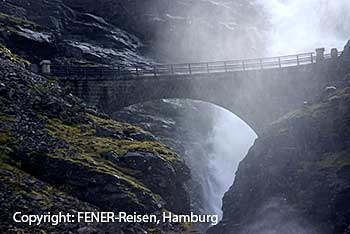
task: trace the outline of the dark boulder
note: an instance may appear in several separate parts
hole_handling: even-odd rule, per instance
[[[261,135],[240,165],[236,175],[234,184],[225,195],[223,204],[224,218],[217,226],[210,228],[209,233],[220,233],[224,234],[237,233],[247,234],[254,233],[290,233],[345,234],[350,228],[350,212],[349,193],[350,183],[349,176],[350,124],[349,91],[348,84],[343,84],[330,94],[324,95],[321,101],[291,112],[273,123],[265,134]]]

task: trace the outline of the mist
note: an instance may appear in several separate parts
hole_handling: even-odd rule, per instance
[[[254,57],[263,55],[265,36],[262,30],[265,24],[264,18],[258,10],[253,1],[247,0],[171,0],[165,4],[155,0],[153,8],[157,8],[159,13],[158,15],[151,15],[149,19],[156,29],[156,51],[166,55],[164,58],[170,63],[177,63],[214,61],[238,59],[244,57]],[[158,7],[162,5],[162,10]]]
[[[268,25],[267,29],[262,33],[266,39],[265,43],[266,47],[260,50],[257,54],[264,53],[264,57],[293,54],[313,51],[317,48],[321,47],[325,47],[328,52],[332,48],[337,48],[341,50],[349,38],[350,30],[349,26],[346,22],[350,22],[350,5],[348,0],[338,0],[334,1],[320,0],[257,0],[255,4],[261,4],[264,16]],[[245,123],[232,113],[225,111],[218,111],[215,117],[216,121],[212,133],[212,137],[208,139],[213,145],[213,150],[210,154],[212,155],[209,167],[209,171],[216,180],[208,182],[207,190],[209,190],[208,201],[215,211],[220,214],[221,198],[232,183],[234,178],[234,173],[238,166],[239,161],[243,159],[254,140],[257,137]],[[256,40],[257,45],[253,47],[257,48],[261,43],[260,38]],[[246,57],[243,53],[238,57]],[[246,46],[241,43],[242,47]],[[214,190],[213,194],[209,193]]]
[[[269,26],[267,31],[266,56],[275,56],[306,52],[311,52],[318,48],[325,48],[328,53],[331,48],[337,48],[341,50],[350,36],[350,27],[347,23],[350,19],[350,5],[348,0],[336,0],[332,1],[324,0],[257,0],[258,4],[261,4],[268,18]]]
[[[225,109],[208,103],[196,102],[190,102],[194,105],[199,105],[203,108],[207,108],[208,112],[212,114],[212,118],[214,122],[208,137],[199,141],[200,145],[192,146],[193,148],[189,149],[189,156],[185,161],[192,170],[195,180],[201,185],[201,199],[203,204],[201,204],[201,212],[207,214],[215,214],[222,218],[222,198],[234,181],[235,173],[239,163],[247,153],[257,136],[253,130],[243,121],[231,112]]]
[[[244,157],[249,149],[253,144],[257,136],[253,130],[243,121],[231,112],[221,108],[216,108],[214,113],[215,123],[211,136],[207,140],[211,146],[211,150],[209,154],[207,177],[209,180],[204,183],[204,189],[208,192],[204,195],[209,205],[211,212],[218,214],[221,219],[222,217],[222,199],[225,193],[233,183],[236,169],[238,168],[239,163]]]
[[[251,225],[246,225],[243,229],[239,234],[282,234],[319,234],[320,232],[314,228],[301,216],[300,216],[298,211],[289,205],[286,199],[278,197],[274,197],[267,201],[262,204],[262,206],[258,208],[255,217],[251,217],[253,221]]]
[[[151,15],[150,20],[161,30],[156,30],[156,51],[166,54],[166,63],[179,63],[207,61],[218,61],[257,57],[263,56],[266,42],[265,33],[266,19],[256,5],[255,1],[245,0],[171,0],[164,4],[154,1],[155,5],[151,8],[158,8],[159,15]],[[197,181],[200,185],[202,204],[199,211],[206,214],[217,214],[222,219],[222,200],[225,193],[233,183],[235,174],[240,162],[244,157],[258,135],[242,120],[233,113],[217,106],[208,105],[208,110],[204,111],[203,115],[213,115],[213,124],[208,138],[202,140],[201,150],[191,149],[191,157],[186,161]],[[190,116],[181,120],[185,122],[194,121]]]
[[[298,53],[313,52],[316,48],[325,47],[328,53],[331,47],[341,50],[349,37],[350,27],[345,23],[350,21],[350,5],[348,0],[250,0],[194,0],[180,1],[169,1],[166,9],[162,9],[163,15],[151,16],[152,20],[156,20],[158,25],[167,25],[167,30],[159,30],[157,36],[157,50],[171,57],[169,62],[192,62],[226,60],[287,55]],[[246,155],[257,136],[252,129],[234,114],[221,108],[216,108],[212,130],[205,142],[212,147],[206,148],[206,159],[194,158],[188,161],[189,166],[200,174],[199,178],[205,203],[203,212],[217,214],[222,218],[222,198],[234,181],[234,176],[240,162]],[[275,219],[275,213],[270,213],[271,209],[265,207],[256,211],[262,216],[257,216],[251,227],[257,233],[261,226],[272,227],[258,233],[273,233],[273,227],[280,224],[286,220]],[[294,233],[304,233],[309,232],[293,220],[286,223],[285,228],[292,228]],[[271,207],[279,207],[283,210],[287,210],[288,216],[294,218],[294,212],[289,213],[289,206],[273,201],[266,206]]]

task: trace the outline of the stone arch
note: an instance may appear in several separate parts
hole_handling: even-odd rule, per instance
[[[326,66],[318,66],[316,64],[304,66],[241,72],[200,74],[191,76],[185,75],[157,77],[132,77],[128,79],[104,78],[88,78],[80,81],[80,90],[79,95],[90,104],[98,106],[105,112],[110,113],[132,104],[165,98],[185,98],[204,101],[220,106],[234,113],[247,123],[258,135],[262,134],[267,126],[272,122],[291,110],[301,107],[305,101],[312,102],[324,87],[329,77],[334,75],[334,71]],[[87,89],[89,93],[84,93]]]

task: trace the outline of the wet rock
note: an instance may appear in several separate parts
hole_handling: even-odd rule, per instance
[[[349,87],[343,85],[335,90],[321,101],[290,113],[273,123],[267,132],[259,137],[245,159],[241,162],[233,185],[225,195],[223,202],[224,218],[218,225],[210,229],[208,233],[240,233],[244,234],[262,231],[281,233],[289,232],[291,226],[295,233],[328,233],[341,234],[345,233],[350,224],[350,203],[343,198],[349,195],[350,182],[349,177],[349,163],[348,156],[350,148],[349,122],[350,112],[343,104],[348,103]]]
[[[119,160],[119,158],[118,154],[114,153],[116,152],[111,151],[106,153],[101,154],[102,157],[111,162],[115,164],[118,164]]]
[[[145,171],[149,166],[149,165],[151,162],[151,160],[156,160],[160,158],[158,156],[157,158],[154,154],[145,152],[127,152],[120,160],[125,163],[130,167],[134,169]],[[160,166],[162,165],[157,165]]]
[[[16,210],[35,214],[49,211],[55,213],[62,211],[125,211],[131,213],[151,214],[160,212],[162,208],[174,211],[181,210],[188,210],[189,206],[186,202],[187,192],[183,185],[186,176],[177,168],[186,167],[180,157],[160,143],[147,138],[147,142],[136,140],[149,136],[144,131],[131,125],[115,121],[83,104],[80,100],[66,93],[57,85],[43,77],[32,73],[22,66],[10,61],[0,53],[0,82],[4,88],[4,95],[0,95],[0,181],[2,185],[0,189],[0,209],[5,212],[0,215],[0,232],[3,233],[23,227],[25,233],[32,233],[20,224],[14,225],[10,216]],[[59,233],[77,233],[78,228],[82,232],[96,231],[96,233],[130,233],[130,227],[122,224],[105,225],[93,224],[88,228],[77,224],[60,225]],[[152,152],[152,171],[142,165],[144,161],[139,157],[132,157],[137,159],[123,162],[119,160],[124,152],[132,150],[143,153],[142,149]],[[139,234],[155,226],[151,224],[135,224],[132,228]],[[39,232],[53,233],[53,225],[38,226]],[[180,225],[171,225],[175,233],[182,233]],[[135,139],[130,138],[130,134],[135,134]],[[183,194],[179,199],[176,192]],[[11,73],[17,74],[13,77],[8,77]],[[178,181],[174,184],[169,181]],[[166,232],[160,227],[162,233]]]
[[[107,23],[105,19],[92,13],[88,13],[83,9],[74,10],[70,8],[61,1],[49,2],[42,0],[34,0],[24,3],[18,3],[18,0],[0,1],[0,7],[5,14],[3,17],[9,20],[0,20],[0,39],[10,49],[24,55],[29,60],[35,63],[39,63],[42,59],[50,59],[57,63],[67,63],[122,64],[149,64],[148,60],[138,53],[138,50],[142,45],[141,41],[135,36],[111,24]],[[13,6],[19,4],[21,11],[15,11]]]
[[[40,32],[36,32],[29,29],[23,28],[22,29],[19,25],[18,28],[21,31],[17,31],[17,35],[27,38],[28,40],[32,40],[37,42],[40,43],[52,43],[51,37],[53,36],[51,35]]]
[[[350,39],[345,46],[342,53],[341,57],[344,59],[350,59]]]
[[[136,132],[138,133],[133,133],[129,134],[129,138],[130,137],[135,140],[140,141],[153,141],[157,139],[152,135],[148,133],[142,132]]]
[[[102,127],[98,126],[97,125],[96,132],[96,136],[101,137],[110,137],[118,139],[121,139],[121,135],[123,134],[115,130]]]

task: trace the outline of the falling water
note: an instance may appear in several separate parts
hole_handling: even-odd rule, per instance
[[[350,37],[350,13],[350,7],[349,0],[336,0],[332,1],[326,0],[258,0],[255,2],[262,5],[269,23],[268,31],[266,31],[267,39],[266,45],[267,45],[265,56],[271,56],[292,54],[296,53],[314,51],[315,48],[324,47],[328,52],[330,48],[336,48],[341,49]],[[224,194],[232,184],[238,165],[245,155],[256,137],[255,133],[240,119],[230,112],[222,110],[218,110],[216,116],[216,122],[211,136],[208,140],[213,146],[209,154],[208,170],[203,182],[203,190],[210,210],[215,213],[221,215],[222,198]]]
[[[350,24],[348,23],[350,19],[350,5],[348,0],[335,0],[331,1],[327,0],[257,0],[258,3],[262,4],[263,8],[267,14],[270,23],[268,32],[267,55],[281,55],[312,51],[316,48],[323,47],[327,49],[334,48],[342,49],[346,41],[349,40],[350,32]]]
[[[221,217],[222,215],[222,199],[225,193],[233,183],[235,172],[239,163],[244,157],[256,138],[257,137],[254,131],[244,122],[232,113],[224,109],[218,108],[215,113],[216,117],[216,122],[212,132],[212,134],[208,141],[212,146],[208,156],[208,169],[207,174],[204,178],[208,181],[204,181],[204,191],[208,191],[203,195],[207,201],[210,210]]]

